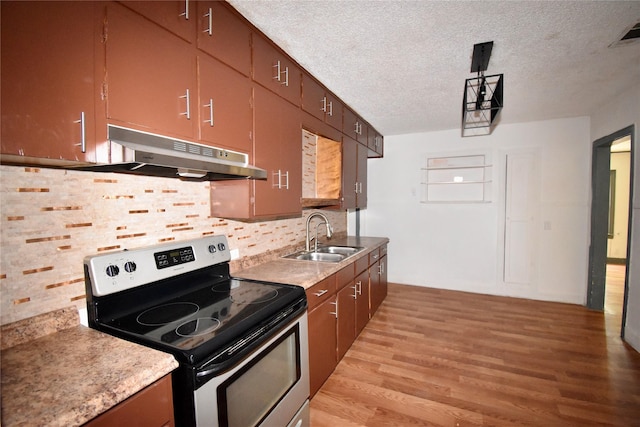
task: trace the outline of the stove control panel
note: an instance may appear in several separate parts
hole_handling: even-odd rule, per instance
[[[194,251],[193,247],[183,247],[181,248],[175,249],[154,253],[154,256],[157,268],[159,269],[171,267],[189,262],[195,261]]]
[[[152,246],[93,256],[86,257],[84,261],[87,280],[91,281],[93,296],[102,296],[144,285],[198,269],[230,261],[230,251],[228,247],[226,236],[209,236],[203,238]]]

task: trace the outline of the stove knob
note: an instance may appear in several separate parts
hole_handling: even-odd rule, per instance
[[[114,277],[118,275],[119,274],[119,270],[118,266],[114,265],[108,265],[106,269],[106,274],[110,277]]]
[[[216,253],[217,251],[216,246],[212,244],[213,245],[209,245],[208,249],[210,253]]]
[[[218,244],[218,248],[220,251],[224,251],[226,248],[224,243],[220,243]]]
[[[137,266],[134,262],[130,261],[129,261],[124,264],[124,268],[126,272],[132,273],[136,271]]]

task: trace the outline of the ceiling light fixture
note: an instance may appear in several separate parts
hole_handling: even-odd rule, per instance
[[[493,45],[493,41],[474,45],[471,69],[471,73],[477,73],[477,77],[466,79],[463,100],[462,123],[462,137],[490,134],[495,120],[503,106],[503,74],[485,76]]]

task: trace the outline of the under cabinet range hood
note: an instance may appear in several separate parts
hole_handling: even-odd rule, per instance
[[[249,179],[267,179],[267,171],[249,165],[247,154],[171,138],[112,125],[108,125],[108,138],[110,142],[110,163],[78,167],[82,170],[102,172],[115,172],[203,181]]]

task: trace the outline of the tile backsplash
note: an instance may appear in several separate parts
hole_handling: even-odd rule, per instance
[[[0,280],[0,321],[2,325],[72,305],[86,307],[82,258],[88,255],[198,237],[211,234],[223,234],[228,237],[230,249],[239,249],[240,259],[232,263],[232,267],[246,265],[256,259],[262,259],[287,247],[299,246],[304,240],[306,212],[299,218],[250,223],[210,217],[209,182],[186,182],[175,179],[2,165],[0,169],[0,241],[1,245]],[[347,234],[347,220],[345,212],[325,211],[337,234]]]

